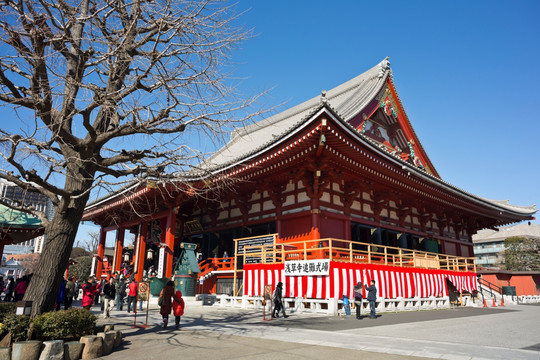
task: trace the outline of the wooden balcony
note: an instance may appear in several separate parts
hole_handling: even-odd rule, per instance
[[[332,238],[324,238],[326,239],[298,241],[258,246],[246,246],[243,253],[236,254],[238,263],[282,263],[286,261],[299,260],[328,259],[332,261],[354,263],[362,263],[388,265],[402,267],[410,267],[459,271],[471,271],[476,272],[475,261],[474,257],[462,257],[401,248]]]

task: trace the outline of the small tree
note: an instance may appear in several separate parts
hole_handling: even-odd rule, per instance
[[[250,109],[259,96],[244,98],[236,92],[229,67],[231,51],[241,42],[249,37],[250,33],[234,25],[236,15],[233,8],[220,0],[120,0],[116,1],[96,0],[5,0],[0,3],[0,102],[5,106],[0,134],[0,154],[5,162],[0,170],[0,176],[28,191],[44,194],[51,199],[55,212],[52,221],[35,209],[4,202],[8,206],[37,214],[45,226],[46,243],[24,300],[33,300],[32,316],[52,309],[85,206],[93,189],[100,185],[113,190],[123,181],[152,176],[159,179],[165,174],[181,173],[195,166],[202,158],[194,139],[219,139],[233,127],[258,114]]]
[[[86,281],[90,275],[91,271],[92,260],[93,256],[82,256],[74,259],[77,263],[71,266],[69,272],[71,276],[73,276],[80,281]]]
[[[507,270],[518,271],[536,271],[540,270],[540,238],[535,238],[519,237],[510,237],[505,239],[505,266]]]

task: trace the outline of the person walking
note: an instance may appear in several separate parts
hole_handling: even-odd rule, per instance
[[[23,298],[25,293],[28,286],[29,280],[27,275],[26,275],[21,278],[16,280],[16,284],[14,289],[15,295],[15,301],[21,301]]]
[[[74,295],[75,295],[75,277],[71,276],[66,283],[64,290],[64,309],[66,310],[70,308],[71,308]]]
[[[367,284],[365,284],[366,291],[368,292],[367,299],[369,301],[370,309],[370,319],[376,319],[375,302],[376,302],[377,294],[377,289],[375,285],[375,280],[371,280],[371,286],[370,284],[369,288]]]
[[[126,295],[126,283],[123,275],[119,275],[119,277],[117,281],[115,286],[116,288],[116,310],[119,311],[123,310],[123,302]]]
[[[93,277],[89,277],[88,282],[83,285],[82,286],[82,307],[85,309],[90,310],[91,307],[94,303],[94,299],[99,290],[98,289],[98,285],[94,283],[94,279]]]
[[[81,289],[81,285],[78,279],[76,279],[74,283],[75,287],[75,291],[74,293],[73,300],[78,300],[79,290]]]
[[[182,292],[178,290],[175,294],[175,298],[172,304],[173,309],[173,313],[175,317],[175,327],[177,331],[180,327],[180,323],[181,317],[184,313],[185,304],[183,299],[182,296]]]
[[[64,301],[65,297],[65,292],[66,280],[64,279],[62,279],[59,292],[57,296],[57,300],[55,305],[55,309],[56,311],[60,310],[61,306],[61,305]]]
[[[12,277],[8,277],[8,281],[6,286],[5,293],[4,301],[10,301],[8,302],[14,301],[14,296],[13,298],[14,290],[14,285],[15,287],[14,281]]]
[[[279,318],[279,312],[282,311],[283,317],[286,318],[288,317],[285,312],[284,306],[282,300],[282,290],[283,286],[282,282],[278,282],[273,295],[274,308],[272,314],[272,318]]]
[[[168,324],[168,320],[172,309],[172,302],[177,300],[174,289],[174,281],[169,280],[163,288],[159,296],[158,300],[158,304],[160,307],[160,314],[162,315],[163,323],[163,327],[166,328]]]
[[[137,281],[133,280],[129,283],[128,289],[129,288],[127,304],[127,311],[129,314],[132,309],[135,313],[136,311],[136,304],[138,288],[138,284]]]
[[[362,293],[363,287],[361,283],[362,282],[358,282],[354,288],[354,301],[356,312],[356,319],[361,319],[361,312],[363,295]]]
[[[103,307],[104,309],[103,318],[110,318],[110,311],[113,307],[116,296],[116,290],[114,282],[114,278],[111,277],[108,282],[104,285],[103,290]]]

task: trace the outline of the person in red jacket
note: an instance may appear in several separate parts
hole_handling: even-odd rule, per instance
[[[97,284],[94,284],[94,278],[90,276],[87,283],[82,286],[83,293],[82,302],[82,307],[85,309],[90,310],[91,307],[94,303],[94,298],[97,293],[98,293],[98,289]]]
[[[174,301],[172,302],[173,312],[175,319],[176,329],[178,330],[180,327],[180,321],[181,317],[184,313],[185,304],[182,295],[181,291],[176,291]]]
[[[136,312],[136,303],[137,299],[138,285],[137,281],[133,280],[134,281],[131,281],[128,287],[129,288],[127,304],[127,311],[129,314],[132,309],[132,304],[133,306],[133,311]]]

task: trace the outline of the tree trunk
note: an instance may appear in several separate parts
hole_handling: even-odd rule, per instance
[[[37,315],[52,310],[56,302],[60,288],[63,275],[68,265],[69,259],[77,232],[89,195],[85,195],[74,200],[70,201],[70,205],[62,212],[57,209],[52,220],[45,229],[45,241],[39,261],[32,276],[29,286],[23,300],[32,301],[32,310],[31,317],[33,318]],[[66,188],[72,186],[76,183],[81,186],[88,185],[87,183],[73,180],[71,184],[66,184]]]

